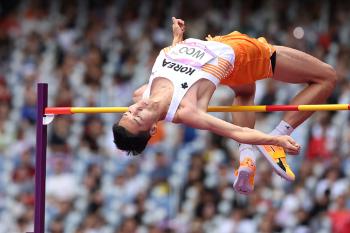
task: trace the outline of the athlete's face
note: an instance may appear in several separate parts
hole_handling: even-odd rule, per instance
[[[141,100],[136,103],[130,106],[129,107],[127,112],[125,112],[119,122],[119,125],[125,128],[130,132],[134,134],[136,134],[143,131],[148,131],[150,130],[151,135],[155,133],[157,120],[157,113],[153,108],[149,102],[148,100]]]

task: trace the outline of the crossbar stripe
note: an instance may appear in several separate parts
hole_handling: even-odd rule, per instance
[[[267,106],[263,105],[251,106],[209,106],[208,109],[209,112],[247,112],[245,111],[254,112],[281,111],[331,111],[346,110],[350,110],[350,104],[326,104],[322,105],[271,105]],[[87,113],[87,114],[92,113],[121,113],[127,111],[128,107],[46,107],[45,110],[45,114],[53,114],[57,115],[62,114]]]
[[[267,110],[268,112],[277,111],[298,111],[298,106],[296,105],[276,105],[272,106],[267,106]]]

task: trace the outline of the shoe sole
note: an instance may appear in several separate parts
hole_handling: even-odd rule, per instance
[[[238,175],[234,182],[233,186],[234,190],[241,194],[247,195],[251,193],[253,190],[253,188],[252,187],[248,185],[248,186],[245,184],[249,184],[249,178],[251,174],[252,171],[248,168],[244,167],[240,167],[238,171]]]
[[[294,179],[288,176],[286,172],[280,167],[276,164],[276,163],[271,157],[265,150],[263,146],[256,146],[261,153],[267,160],[272,166],[276,173],[282,177],[283,178],[289,181],[294,181]]]

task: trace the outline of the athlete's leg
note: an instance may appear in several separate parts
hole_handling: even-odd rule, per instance
[[[240,144],[239,147],[240,165],[238,169],[235,174],[236,178],[233,186],[236,191],[244,194],[248,194],[253,191],[254,187],[255,166],[256,160],[256,156],[253,149],[252,145],[244,144]],[[233,105],[254,105],[255,88],[255,82],[254,84],[250,84],[231,87],[235,93],[235,97],[233,101]],[[244,127],[254,128],[255,124],[255,112],[236,112],[232,114],[232,118],[233,124],[238,125]]]
[[[252,145],[242,144],[239,146],[240,162],[240,166],[236,174],[236,179],[234,183],[234,189],[240,193],[249,194],[254,188],[254,182],[255,168],[256,156]],[[267,160],[279,175],[283,177],[288,180],[294,180],[295,177],[286,160],[286,155],[282,149],[277,147],[271,147],[265,148],[265,146],[257,146]],[[254,105],[254,101],[256,85],[255,84],[250,84],[230,87],[235,91],[236,95],[232,105]],[[252,128],[254,128],[255,124],[255,112],[232,112],[233,123],[237,125]]]
[[[294,105],[305,104],[317,104],[324,103],[331,93],[335,86],[336,82],[336,73],[330,66],[307,54],[297,50],[281,46],[275,46],[277,55],[276,60],[276,65],[273,77],[273,79],[290,83],[304,83],[308,85],[305,88],[293,98],[290,104]],[[284,151],[277,147],[264,146],[260,145],[257,147],[274,168],[277,173],[288,180],[294,180],[295,176],[287,163]],[[312,114],[312,112],[287,112],[280,123],[272,132],[272,134],[282,135],[285,134],[289,134]]]
[[[233,105],[254,105],[254,101],[256,85],[255,84],[249,84],[231,87],[235,93],[235,97],[233,101]],[[233,124],[238,125],[244,127],[254,128],[255,124],[255,112],[233,112],[232,115]]]
[[[273,79],[289,83],[305,83],[308,85],[304,89],[293,98],[290,104],[292,105],[307,104],[320,104],[325,102],[332,92],[336,84],[337,76],[333,68],[329,65],[308,54],[291,48],[280,46],[275,46],[277,55],[276,60],[276,65]],[[313,112],[287,112],[284,116],[283,120],[288,123],[294,128],[295,128],[307,119]]]

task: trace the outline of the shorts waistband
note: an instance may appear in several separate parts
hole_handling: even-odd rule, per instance
[[[276,51],[274,51],[270,58],[272,69],[273,74],[275,70],[276,60]]]

